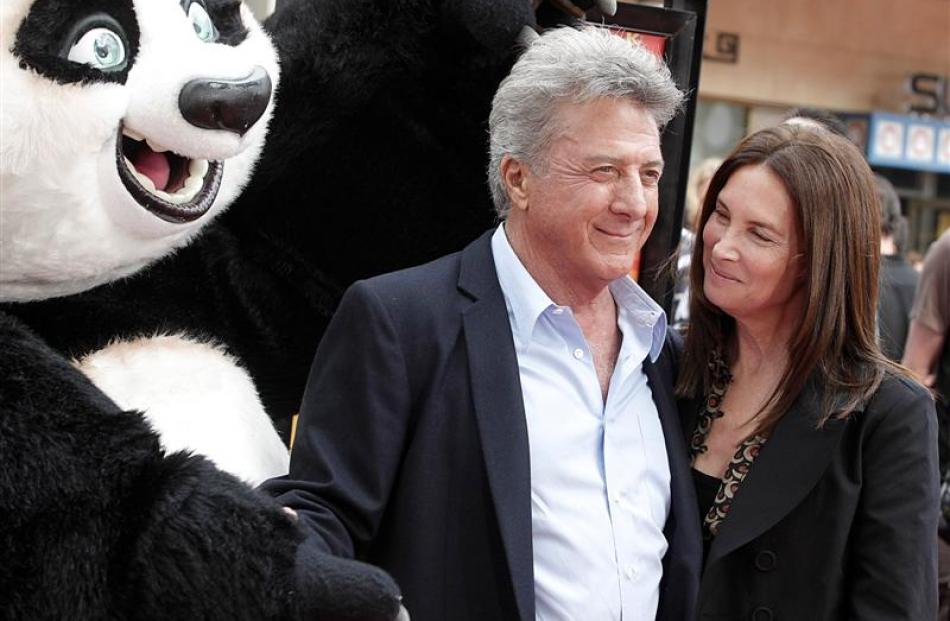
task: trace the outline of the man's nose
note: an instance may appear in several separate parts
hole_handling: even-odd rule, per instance
[[[641,181],[637,176],[623,176],[619,181],[615,195],[610,208],[617,213],[622,213],[634,218],[642,218],[646,215],[648,206],[647,202],[645,189]]]

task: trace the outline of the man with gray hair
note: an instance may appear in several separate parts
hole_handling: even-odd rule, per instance
[[[673,362],[664,313],[627,274],[657,217],[658,183],[663,170],[659,131],[678,111],[682,98],[665,66],[645,50],[602,29],[565,29],[548,32],[530,45],[498,89],[491,111],[489,185],[502,224],[461,251],[425,265],[359,282],[349,288],[317,352],[304,400],[289,476],[267,484],[330,551],[374,563],[390,571],[403,589],[404,604],[415,620],[691,619],[701,561],[699,515],[673,394]]]

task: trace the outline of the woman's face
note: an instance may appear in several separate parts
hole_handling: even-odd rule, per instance
[[[703,288],[706,299],[739,321],[778,322],[790,317],[800,303],[802,287],[802,259],[800,255],[801,244],[796,223],[796,208],[778,176],[764,165],[748,165],[735,170],[718,195],[716,207],[703,228],[703,265],[705,273]]]

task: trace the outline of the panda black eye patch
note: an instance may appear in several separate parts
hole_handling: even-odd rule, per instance
[[[36,0],[17,32],[13,52],[19,59],[21,68],[32,69],[41,75],[62,84],[72,83],[111,82],[124,84],[138,51],[140,33],[131,0],[88,0],[81,3],[65,0]],[[98,53],[109,60],[108,55],[121,53],[121,61],[105,69],[69,59],[70,52],[83,36],[95,28],[100,28],[113,48],[93,49],[100,42],[92,39],[82,42],[90,46],[88,54]]]

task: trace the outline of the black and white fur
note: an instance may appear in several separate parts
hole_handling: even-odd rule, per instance
[[[264,336],[271,306],[286,298],[269,279],[244,274],[240,243],[210,222],[240,191],[262,146],[277,81],[276,58],[268,39],[236,0],[5,0],[0,5],[0,131],[0,558],[0,619],[280,619],[390,621],[399,612],[398,589],[385,573],[360,563],[329,557],[273,502],[201,456],[176,448],[196,449],[246,480],[255,481],[286,468],[286,450],[272,427],[245,362],[253,357],[263,365],[282,343]],[[234,91],[250,91],[254,97],[234,103]]]
[[[278,78],[277,58],[269,39],[244,6],[235,0],[5,0],[0,9],[0,64],[4,87],[0,116],[3,132],[0,167],[3,201],[0,211],[0,300],[29,322],[33,314],[28,303],[74,296],[130,276],[187,245],[236,197],[248,180],[264,142]],[[222,467],[252,483],[286,472],[288,453],[266,413],[251,377],[223,342],[201,329],[144,316],[140,325],[123,333],[96,327],[109,341],[68,348],[81,368],[123,408],[142,410],[170,450],[188,448],[206,455]],[[266,106],[248,127],[216,128],[197,126],[182,113],[183,92],[193,82],[238,83],[249,76],[264,77]],[[106,31],[121,43],[123,66],[103,69],[93,66],[97,34]],[[163,163],[179,178],[180,189],[157,190],[147,175],[136,170],[132,160]],[[57,315],[58,330],[82,332],[83,316]],[[182,286],[187,286],[188,274],[181,274]]]

